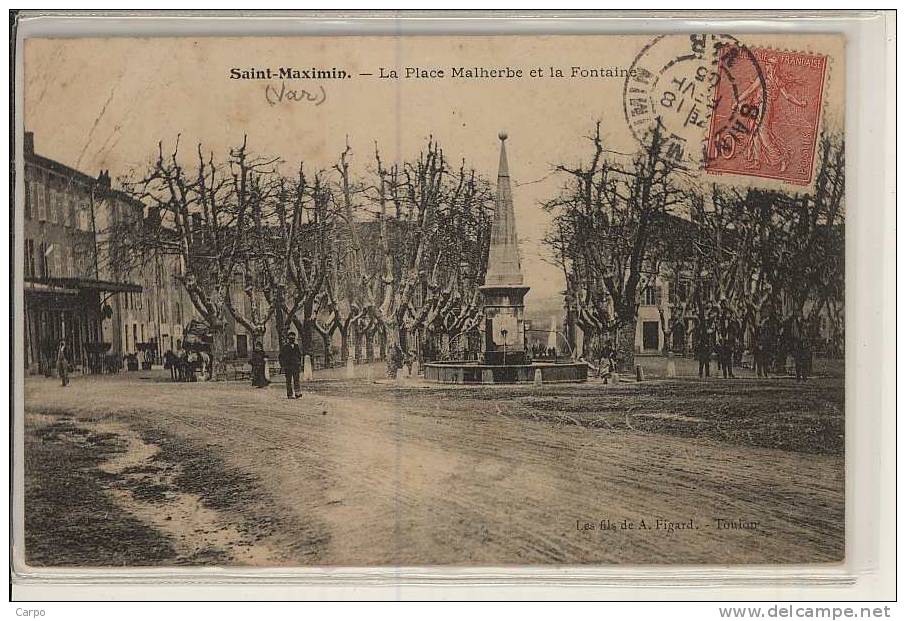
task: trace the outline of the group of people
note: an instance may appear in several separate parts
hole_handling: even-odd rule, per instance
[[[797,315],[792,315],[782,322],[773,314],[769,314],[756,326],[753,350],[754,365],[758,377],[768,377],[772,369],[785,366],[788,357],[792,357],[795,376],[798,382],[806,380],[812,369],[813,346],[814,346],[816,326],[804,321]]]
[[[172,381],[185,382],[196,382],[200,377],[209,378],[211,371],[211,356],[205,352],[180,347],[176,352],[168,349],[164,354],[164,368],[170,370]]]
[[[537,343],[533,343],[530,349],[532,359],[557,359],[557,351],[556,347],[545,347],[544,345]]]
[[[303,361],[303,354],[296,340],[295,333],[289,332],[279,351],[278,360],[285,377],[287,399],[297,399],[301,396],[300,377]],[[271,383],[268,377],[268,358],[261,342],[256,340],[249,356],[249,361],[251,368],[251,383],[254,388],[265,388]]]
[[[779,320],[774,312],[769,310],[752,328],[750,347],[754,371],[758,377],[767,377],[778,369],[785,371],[786,359],[791,356],[797,381],[805,381],[811,371],[812,352],[810,331],[799,316],[792,315],[783,321]],[[734,378],[733,367],[741,364],[744,350],[743,327],[737,316],[724,304],[712,308],[695,329],[695,354],[699,364],[699,377],[710,377],[710,361],[716,357],[717,366],[724,378]]]

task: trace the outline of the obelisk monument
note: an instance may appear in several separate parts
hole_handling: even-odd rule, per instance
[[[495,211],[493,217],[487,271],[484,284],[480,287],[485,321],[482,357],[485,364],[496,365],[526,365],[524,317],[524,297],[530,288],[523,284],[511,186],[505,143],[508,135],[502,131],[499,135],[500,142],[500,153]]]

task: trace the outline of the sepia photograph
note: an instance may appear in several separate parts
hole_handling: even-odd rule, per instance
[[[23,180],[14,218],[23,251],[15,256],[20,342],[14,373],[24,375],[24,562],[27,568],[384,567],[841,565],[845,559],[845,239],[844,38],[838,34],[680,34],[27,38],[22,47]]]

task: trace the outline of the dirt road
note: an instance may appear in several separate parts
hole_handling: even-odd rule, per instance
[[[465,406],[452,389],[447,396],[374,384],[367,399],[357,384],[323,383],[300,400],[286,400],[278,386],[257,391],[236,383],[172,384],[121,378],[77,381],[63,390],[50,380],[37,379],[26,382],[27,427],[34,432],[63,421],[83,430],[65,437],[86,438],[103,432],[119,438],[121,452],[96,467],[110,476],[133,481],[106,491],[127,513],[161,532],[184,559],[190,553],[213,562],[259,565],[346,565],[660,563],[757,563],[833,561],[843,558],[843,455],[811,454],[642,431],[632,425],[588,427],[517,415],[509,400],[476,402],[482,407]],[[609,398],[604,387],[585,387],[583,394]],[[32,464],[30,477],[43,464]]]

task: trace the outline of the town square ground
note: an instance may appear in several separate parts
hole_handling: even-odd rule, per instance
[[[25,521],[27,562],[37,566],[172,565],[337,566],[387,565],[692,564],[836,562],[844,553],[843,365],[818,363],[823,374],[800,385],[790,378],[757,379],[748,374],[735,380],[649,377],[642,383],[447,387],[409,381],[346,379],[341,372],[317,374],[297,400],[286,400],[281,383],[258,391],[241,382],[171,383],[163,370],[76,379],[64,389],[52,377],[25,380]]]

